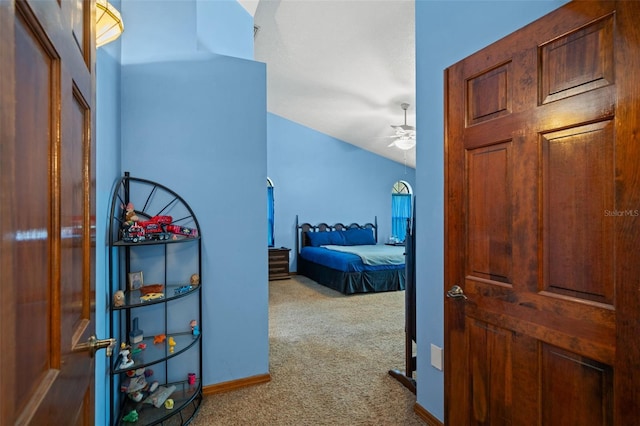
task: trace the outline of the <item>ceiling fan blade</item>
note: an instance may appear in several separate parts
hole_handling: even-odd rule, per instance
[[[392,125],[390,126],[398,131],[402,131],[404,132],[411,131],[415,131],[415,127],[404,124],[402,125]]]

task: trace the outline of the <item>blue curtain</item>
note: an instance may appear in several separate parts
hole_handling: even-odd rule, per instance
[[[274,198],[273,187],[269,186],[267,189],[267,201],[268,223],[268,246],[273,248],[274,244]]]
[[[406,234],[407,221],[411,216],[411,194],[392,194],[392,237],[394,237],[400,242],[404,242]]]

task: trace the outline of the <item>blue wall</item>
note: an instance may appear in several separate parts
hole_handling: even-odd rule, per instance
[[[443,73],[445,68],[564,4],[566,0],[510,1],[444,1],[416,0],[416,62],[417,128],[422,130],[418,133],[416,178],[417,210],[417,234],[416,243],[417,265],[417,309],[418,381],[417,402],[440,420],[444,420],[444,378],[442,372],[431,367],[430,343],[443,348],[444,332],[443,328],[444,262],[444,231],[443,226],[444,192],[444,113],[443,109],[444,91]],[[445,283],[449,287],[455,283]]]
[[[220,54],[247,59],[254,59],[253,17],[235,0],[197,0],[197,17],[198,39],[199,48]]]
[[[246,59],[253,59],[253,19],[236,0],[136,0],[124,2],[121,10],[125,27],[122,37],[122,64],[170,60],[175,60],[180,58],[191,59],[198,53],[206,54],[211,52]]]
[[[96,337],[101,338],[111,337],[108,327],[108,315],[110,307],[111,297],[108,293],[107,227],[109,206],[113,183],[120,175],[120,40],[97,49],[96,79],[96,227]],[[107,424],[108,418],[107,408],[110,403],[110,395],[108,388],[110,371],[106,359],[105,351],[98,351],[95,356],[96,364],[96,384],[95,425]],[[119,8],[119,3],[114,3]]]
[[[163,183],[186,199],[198,215],[204,236],[203,243],[203,349],[206,360],[202,378],[205,385],[268,372],[268,310],[266,251],[263,237],[266,233],[264,182],[266,178],[266,84],[264,64],[212,54],[216,49],[243,58],[253,58],[253,20],[236,1],[215,2],[185,1],[132,1],[122,5],[116,2],[125,22],[125,32],[119,40],[99,49],[97,53],[97,98],[96,113],[97,167],[96,330],[99,337],[108,335],[108,311],[111,299],[108,288],[106,233],[112,185],[125,171]],[[96,355],[96,425],[109,424],[109,374],[103,350]],[[204,15],[222,11],[224,16],[199,22],[198,11]],[[141,161],[140,152],[153,161]],[[216,38],[220,32],[226,33],[227,39]],[[169,31],[158,31],[160,23]],[[257,260],[247,266],[246,258]]]
[[[396,181],[403,180],[414,186],[415,178],[415,169],[387,159],[273,114],[268,114],[267,119],[268,130],[267,171],[274,184],[275,216],[275,247],[285,246],[291,248],[291,268],[296,271],[295,250],[295,222],[297,214],[301,222],[317,223],[324,222],[331,224],[338,222],[346,224],[373,222],[377,215],[379,230],[378,236],[379,242],[387,241],[391,234],[391,188]]]
[[[219,56],[206,60],[163,62],[123,66],[122,72],[122,167],[134,176],[143,177],[164,184],[178,193],[189,203],[199,220],[203,239],[203,325],[204,385],[268,373],[268,298],[266,254],[266,81],[264,64],[240,59]]]

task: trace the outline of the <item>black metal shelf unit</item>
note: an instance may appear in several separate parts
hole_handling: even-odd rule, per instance
[[[108,258],[110,301],[110,332],[119,341],[110,362],[111,416],[113,425],[130,424],[141,425],[170,424],[187,425],[199,410],[202,399],[202,314],[202,269],[200,227],[192,209],[177,193],[162,185],[149,180],[131,177],[127,171],[114,188],[110,206]]]

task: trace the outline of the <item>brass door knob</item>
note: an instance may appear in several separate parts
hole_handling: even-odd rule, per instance
[[[116,339],[112,338],[106,339],[97,339],[95,335],[90,336],[87,341],[88,342],[77,345],[74,351],[76,352],[87,351],[89,352],[90,357],[94,357],[96,351],[100,349],[106,348],[106,356],[110,357],[116,344]]]
[[[463,298],[464,300],[468,299],[463,290],[459,285],[454,285],[447,293],[447,297],[455,299]]]

